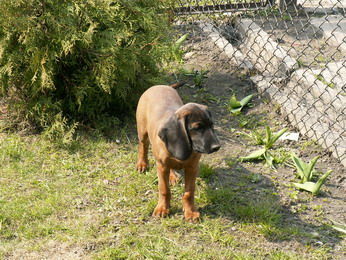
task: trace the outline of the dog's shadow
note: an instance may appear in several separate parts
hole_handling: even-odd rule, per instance
[[[234,165],[227,167],[215,167],[213,175],[205,175],[201,174],[200,178],[208,185],[205,194],[207,202],[200,208],[201,214],[213,218],[225,218],[235,223],[242,224],[255,224],[261,234],[269,241],[276,242],[293,240],[305,245],[328,245],[333,247],[339,243],[342,239],[341,234],[337,232],[330,226],[326,224],[315,225],[304,220],[296,213],[291,211],[290,207],[283,204],[276,186],[271,179],[263,175],[249,171],[239,163],[234,163]],[[225,158],[226,162],[230,158]]]

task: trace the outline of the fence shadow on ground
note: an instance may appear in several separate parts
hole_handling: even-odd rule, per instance
[[[235,223],[246,224],[255,224],[259,231],[269,242],[293,241],[297,241],[302,244],[315,246],[328,245],[334,247],[341,242],[342,238],[341,234],[335,231],[331,226],[324,224],[313,224],[301,218],[298,213],[292,211],[288,205],[284,205],[274,182],[269,178],[263,175],[252,172],[245,168],[239,163],[235,163],[234,165],[226,168],[218,167],[214,168],[216,174],[210,178],[203,178],[208,184],[206,195],[210,203],[200,209],[202,214],[214,218],[225,218]],[[226,164],[231,158],[223,158]]]

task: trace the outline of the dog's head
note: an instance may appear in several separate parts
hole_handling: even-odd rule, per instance
[[[169,152],[176,158],[180,160],[187,160],[193,151],[200,153],[212,153],[217,151],[220,147],[219,141],[214,131],[211,115],[206,106],[194,103],[189,103],[179,108],[168,120],[167,120],[159,131],[159,136],[166,146]]]

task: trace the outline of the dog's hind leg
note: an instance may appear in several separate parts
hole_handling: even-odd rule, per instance
[[[137,168],[138,172],[142,173],[146,171],[147,170],[149,165],[148,162],[148,153],[149,141],[147,132],[143,133],[139,130],[138,131],[138,137],[139,141],[138,148],[138,155]]]
[[[175,170],[171,169],[170,168],[169,183],[172,185],[174,185],[178,183],[180,178],[179,177]]]

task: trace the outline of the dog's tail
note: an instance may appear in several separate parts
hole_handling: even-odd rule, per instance
[[[176,89],[186,84],[186,82],[176,82],[178,83],[170,84],[169,86],[175,89]]]

